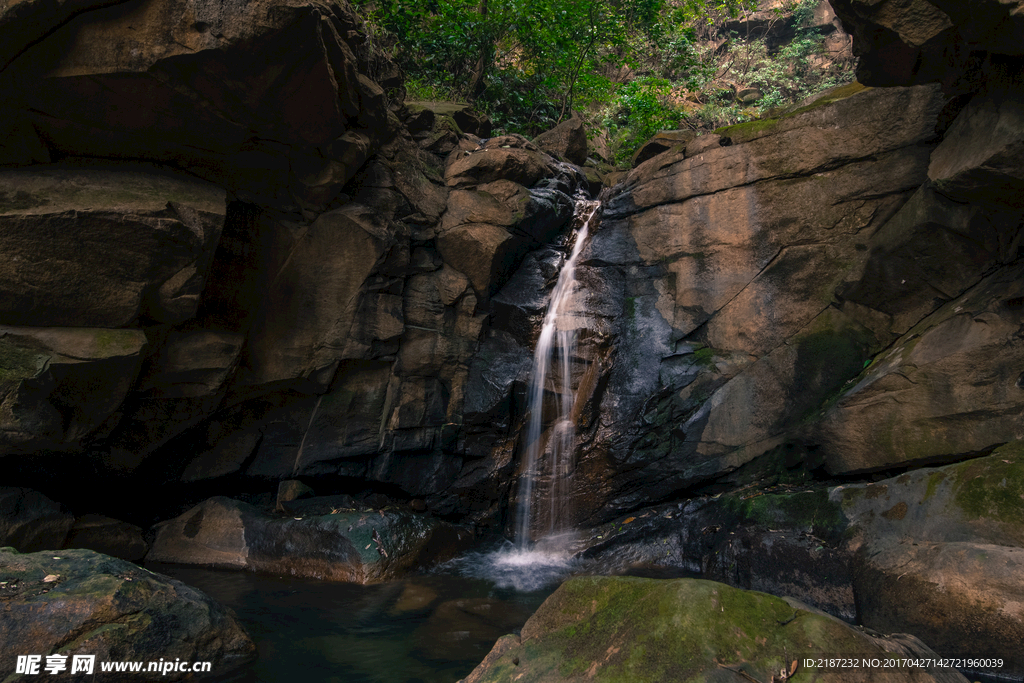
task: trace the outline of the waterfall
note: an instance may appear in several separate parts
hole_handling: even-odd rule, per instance
[[[524,462],[521,474],[515,536],[521,549],[526,548],[531,542],[531,526],[540,510],[539,502],[543,497],[538,489],[538,480],[546,473],[550,482],[547,493],[548,508],[547,535],[559,533],[568,502],[567,479],[572,471],[575,436],[574,406],[576,397],[571,372],[579,321],[573,311],[577,260],[587,240],[591,225],[598,213],[600,201],[578,200],[574,220],[578,226],[573,235],[571,252],[562,266],[545,315],[534,356],[528,395],[528,424],[526,432]],[[556,370],[554,382],[554,414],[545,416],[544,405],[552,370]],[[545,423],[551,425],[546,444],[550,455],[545,472],[538,471],[543,461]]]

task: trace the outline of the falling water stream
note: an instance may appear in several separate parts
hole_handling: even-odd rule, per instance
[[[528,420],[522,445],[523,458],[519,481],[518,502],[514,532],[515,543],[508,543],[492,552],[467,554],[449,565],[453,572],[494,582],[497,586],[523,592],[537,591],[559,583],[580,566],[566,550],[569,530],[565,528],[571,511],[569,479],[574,467],[576,389],[572,382],[572,364],[576,349],[577,331],[584,326],[575,297],[577,287],[576,266],[599,212],[600,202],[580,199],[576,205],[570,251],[561,268],[546,311],[534,355],[528,397]]]
[[[566,481],[571,471],[575,438],[573,410],[576,397],[572,381],[571,367],[579,324],[574,305],[577,262],[589,235],[591,223],[597,214],[600,204],[596,201],[580,200],[577,205],[576,218],[579,226],[574,235],[571,253],[561,269],[545,315],[534,355],[528,398],[529,419],[526,433],[525,450],[515,534],[519,547],[525,550],[533,540],[531,530],[541,496],[537,490],[544,447],[545,399],[552,367],[557,362],[557,386],[554,394],[555,414],[546,444],[549,450],[548,471],[550,486],[546,496],[548,504],[547,537],[563,531],[561,523],[566,502]]]

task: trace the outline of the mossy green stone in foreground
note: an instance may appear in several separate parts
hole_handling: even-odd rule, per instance
[[[832,617],[811,611],[771,595],[737,589],[716,582],[692,579],[662,580],[628,577],[580,577],[567,580],[541,607],[523,628],[521,644],[499,641],[506,651],[485,661],[486,670],[479,669],[466,680],[474,683],[508,681],[522,682],[580,680],[614,683],[734,681],[741,677],[765,682],[806,657],[855,655],[883,657],[886,653],[876,640]],[[798,672],[798,680],[827,680],[823,672],[808,669]]]

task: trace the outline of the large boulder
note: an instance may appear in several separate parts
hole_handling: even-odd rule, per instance
[[[554,159],[540,151],[536,145],[527,141],[520,136],[509,135],[488,139],[478,150],[470,152],[456,151],[454,161],[447,167],[445,175],[446,183],[449,187],[461,187],[491,182],[499,180],[508,180],[530,187],[546,176],[555,175]]]
[[[282,517],[268,515],[245,503],[222,497],[216,497],[159,526],[146,561],[198,565],[284,574],[329,580],[371,583],[397,578],[419,567],[450,558],[468,546],[473,537],[472,533],[428,517],[392,510],[358,510],[331,508],[329,502],[307,510],[302,517]]]
[[[631,158],[631,166],[635,167],[644,162],[675,147],[679,147],[681,151],[698,136],[695,131],[687,129],[681,130],[671,130],[661,131],[643,144]]]
[[[857,604],[854,593],[852,567],[855,552],[847,542],[849,523],[841,505],[830,499],[831,490],[787,487],[773,490],[744,491],[696,498],[677,504],[668,504],[636,512],[582,533],[573,551],[606,573],[652,571],[660,574],[686,572],[744,589],[790,597],[854,624],[857,620]],[[893,629],[911,631],[909,627]]]
[[[241,5],[205,5],[187,0],[169,0],[153,4],[93,8],[31,41],[3,73],[5,92],[17,93],[11,109],[19,106],[49,152],[100,157],[157,159],[183,167],[265,201],[291,204],[293,196],[309,206],[324,206],[356,172],[389,127],[384,90],[359,72],[358,17],[347,7],[324,3],[263,1]]]
[[[174,324],[194,316],[223,226],[226,208],[224,190],[192,176],[147,164],[69,163],[0,171],[0,251],[5,255],[0,265],[0,323],[31,326],[74,326],[115,327],[140,324],[140,318]]]
[[[816,662],[819,658],[880,659],[893,655],[932,658],[936,655],[918,639],[903,635],[884,637],[868,634],[796,602],[760,593],[742,591],[719,583],[692,579],[658,580],[628,577],[580,577],[565,581],[525,624],[520,635],[505,636],[463,683],[515,680],[526,683],[579,680],[652,682],[670,680],[770,680],[781,673],[783,681],[796,673],[818,681],[967,681],[956,670],[931,666],[879,670],[870,665],[842,668]]]
[[[932,155],[929,174],[938,191],[957,202],[1005,206],[1018,210],[1024,209],[1024,163],[1021,159],[1024,151],[1024,79],[1017,64],[1005,64],[989,78],[981,92],[973,97],[951,125],[942,142]],[[1019,14],[1024,15],[1023,4]],[[1020,27],[1024,33],[1024,20]]]
[[[372,339],[384,341],[398,337],[404,330],[401,297],[367,291],[371,276],[404,265],[387,262],[403,226],[383,219],[366,206],[351,203],[341,208],[322,214],[292,243],[288,260],[274,276],[253,326],[238,382],[243,385],[262,385],[297,379],[307,380],[322,391],[329,384],[340,360],[364,357]],[[362,305],[368,303],[375,318],[361,321]],[[395,255],[404,261],[409,256],[406,252]]]
[[[829,472],[843,474],[954,459],[960,454],[975,453],[1016,438],[1021,433],[1024,404],[1019,371],[1024,360],[1024,347],[1017,333],[1024,315],[1020,302],[1024,300],[1021,265],[1003,268],[923,320],[895,342],[890,349],[877,357],[838,399],[814,429],[813,439],[820,445]]]
[[[941,80],[950,90],[970,90],[976,85],[984,68],[984,53],[1018,56],[1024,55],[1024,14],[1019,0],[982,0],[965,4],[955,0],[829,0],[844,27],[854,38],[854,53],[860,58],[856,75],[860,81],[873,86],[903,86]]]
[[[141,562],[148,550],[148,545],[145,541],[140,527],[120,520],[97,514],[89,514],[76,518],[63,547],[70,549],[87,549],[136,563]]]
[[[554,155],[558,155],[572,163],[581,166],[586,163],[588,152],[587,132],[583,119],[577,114],[573,114],[570,118],[560,123],[553,128],[539,135],[533,140],[534,144],[543,150]]]
[[[915,633],[944,656],[995,657],[1004,659],[1001,673],[1024,676],[1024,660],[1016,644],[1024,634],[1024,620],[1018,606],[1024,602],[1024,508],[1019,504],[1024,494],[1024,446],[1018,440],[995,450],[992,455],[940,468],[918,470],[871,485],[839,487],[830,495],[849,519],[850,546],[857,554],[852,566],[859,618],[869,627],[885,631],[896,629]]]
[[[101,664],[111,661],[166,661],[211,662],[211,672],[225,675],[255,660],[255,645],[232,613],[202,593],[182,583],[132,564],[88,550],[68,550],[21,554],[4,547],[0,551],[0,591],[5,607],[5,617],[0,623],[0,666],[13,673],[18,655],[41,655],[40,673],[52,655],[66,665],[64,677],[76,672],[72,665],[77,657],[93,658],[92,669],[68,680],[91,680],[129,681],[141,679],[138,672],[101,672]],[[188,679],[191,673],[170,670],[159,673],[168,680]]]
[[[1024,602],[1024,580],[1020,571],[1024,550],[1024,471],[1022,443],[1016,440],[995,450],[991,455],[941,467],[919,469],[881,481],[811,489],[793,485],[758,490],[753,488],[646,509],[588,531],[576,540],[573,552],[605,571],[692,572],[742,588],[795,598],[833,615],[884,632],[906,632],[920,638],[943,657],[1003,658],[1002,674],[1020,675],[1024,667],[1014,645],[1024,628],[1018,605]],[[793,461],[807,454],[795,452],[788,459]],[[786,465],[782,453],[776,467]]]
[[[825,93],[818,101],[779,117],[730,127],[660,154],[634,168],[604,210],[604,219],[583,254],[595,310],[608,311],[614,319],[615,361],[603,400],[601,425],[586,433],[576,468],[580,522],[601,522],[706,480],[724,476],[786,442],[789,433],[861,371],[866,360],[893,336],[877,316],[841,306],[836,293],[860,279],[870,253],[866,240],[881,229],[925,181],[943,97],[936,86],[882,90],[853,85]],[[956,283],[961,289],[972,285],[974,275]]]

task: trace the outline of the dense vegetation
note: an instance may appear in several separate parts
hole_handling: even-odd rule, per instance
[[[824,41],[811,22],[818,0],[777,0],[759,15],[794,28],[790,39],[772,50],[765,39],[728,30],[758,10],[758,0],[357,0],[377,45],[393,53],[405,70],[410,99],[472,100],[490,116],[499,130],[533,135],[579,110],[595,135],[604,137],[609,158],[625,161],[641,143],[660,129],[709,129],[754,118],[775,107],[795,102],[812,93],[853,79],[853,61],[821,59]]]

